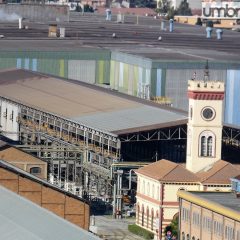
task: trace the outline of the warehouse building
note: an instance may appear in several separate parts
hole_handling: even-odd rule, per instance
[[[175,31],[171,33],[160,29],[161,21],[157,19],[139,17],[137,26],[135,16],[126,16],[126,24],[117,24],[113,15],[113,21],[106,23],[102,15],[91,15],[71,17],[69,23],[58,24],[66,28],[66,35],[64,39],[48,39],[48,24],[27,23],[30,30],[21,30],[15,31],[13,23],[10,30],[8,25],[1,24],[5,38],[1,40],[0,52],[1,50],[0,69],[20,68],[49,74],[60,77],[77,80],[110,88],[123,93],[155,101],[163,104],[167,104],[180,109],[187,110],[187,79],[191,79],[194,74],[198,79],[202,79],[202,72],[208,59],[211,72],[211,80],[224,80],[226,84],[225,113],[225,124],[240,125],[240,118],[239,111],[235,111],[240,100],[236,91],[239,87],[240,56],[239,51],[239,32],[224,31],[223,40],[219,41],[215,39],[206,39],[206,32],[204,27],[194,26],[186,26],[175,23]],[[117,38],[112,38],[113,33],[117,33]],[[159,36],[163,37],[162,41],[158,41]],[[215,32],[212,37],[215,38]],[[128,28],[131,33],[126,30]]]
[[[123,177],[117,171],[120,166],[128,167],[128,170],[153,161],[159,157],[167,156],[169,159],[181,161],[185,155],[184,147],[186,139],[186,134],[185,130],[186,120],[185,112],[171,108],[161,106],[155,103],[115,92],[91,85],[59,79],[37,73],[24,70],[1,71],[0,77],[1,113],[1,121],[2,129],[6,136],[21,143],[20,147],[48,161],[50,165],[50,173],[49,180],[53,183],[74,193],[83,196],[85,192],[93,196],[97,196],[107,201],[112,198],[113,191],[112,184],[116,179]],[[121,184],[118,180],[117,189],[122,189]]]

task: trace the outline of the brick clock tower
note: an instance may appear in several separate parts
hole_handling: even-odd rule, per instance
[[[186,168],[193,172],[197,172],[211,165],[217,161],[221,159],[222,133],[223,111],[224,87],[224,82],[218,81],[214,81],[208,80],[208,69],[206,69],[204,78],[206,80],[189,80],[188,83],[189,112],[188,128],[187,145],[187,153]]]

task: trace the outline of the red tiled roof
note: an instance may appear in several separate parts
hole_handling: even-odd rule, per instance
[[[186,169],[180,165],[170,161],[164,159],[162,160],[161,160],[143,167],[135,171],[137,174],[141,174],[159,181],[172,182],[199,182],[199,178],[193,173]]]
[[[203,170],[195,174],[202,180],[200,181],[204,184],[230,184],[230,178],[234,177],[240,174],[240,169],[228,162],[221,160],[218,161],[212,165],[212,167],[206,171]]]

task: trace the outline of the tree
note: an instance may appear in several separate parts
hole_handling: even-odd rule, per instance
[[[169,239],[178,239],[178,227],[179,217],[177,216],[178,217],[174,218],[170,224],[170,225],[167,226],[164,231],[165,235],[166,235],[168,231],[170,231],[172,235],[172,238]]]
[[[157,11],[158,12],[162,14],[167,14],[167,12],[168,12],[170,8],[170,4],[169,0],[160,0],[158,3],[158,8],[156,9]]]
[[[177,16],[178,15],[187,16],[192,16],[192,13],[190,8],[189,7],[189,2],[188,4],[187,0],[183,0],[180,4],[176,11]]]

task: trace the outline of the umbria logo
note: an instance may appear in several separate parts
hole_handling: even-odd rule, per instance
[[[209,4],[210,3],[206,4],[203,3],[202,10],[203,17],[207,17],[222,18],[240,18],[240,2],[222,2],[219,4],[215,3]]]

